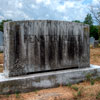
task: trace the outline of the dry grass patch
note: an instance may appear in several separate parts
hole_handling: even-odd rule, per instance
[[[90,51],[90,63],[96,65],[100,65],[100,48],[91,48]]]
[[[0,53],[0,64],[3,64],[4,62],[4,57],[3,53]]]
[[[0,100],[100,100],[100,80],[97,81],[95,80],[96,81],[94,85],[91,85],[89,81],[86,81],[82,83],[73,85],[71,87],[67,86],[61,86],[57,88],[48,89],[44,89],[39,91],[34,91],[33,89],[33,92],[27,93],[16,94],[8,95],[2,95],[0,96]],[[78,89],[75,88],[77,87]]]

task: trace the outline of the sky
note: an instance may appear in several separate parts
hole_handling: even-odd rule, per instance
[[[20,20],[62,20],[69,21],[78,20],[83,21],[87,14],[88,12],[89,14],[89,9],[90,5],[96,4],[97,2],[97,0],[0,0],[0,21],[5,19]]]

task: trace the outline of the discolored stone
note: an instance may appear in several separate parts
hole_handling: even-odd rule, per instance
[[[41,73],[39,73],[28,75],[21,76],[15,77],[6,78],[4,74],[2,73],[0,73],[0,94],[9,94],[13,93],[28,92],[33,92],[33,91],[42,89],[49,88],[57,87],[61,85],[65,85],[66,86],[68,84],[75,84],[83,81],[86,80],[88,75],[91,75],[91,78],[94,79],[100,77],[100,66],[96,67],[91,68],[93,67],[92,66],[88,68],[76,69],[66,70],[56,71]]]
[[[5,53],[4,61],[5,59],[4,66],[4,72],[6,76],[10,77],[15,76],[26,75],[32,73],[57,70],[59,69],[76,68],[83,68],[88,67],[90,66],[89,59],[89,27],[90,26],[79,23],[70,22],[62,21],[34,20],[32,21],[22,21],[6,22],[4,25],[4,55]]]

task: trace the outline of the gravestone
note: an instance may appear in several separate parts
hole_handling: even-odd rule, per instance
[[[0,31],[0,52],[3,52],[3,32]]]
[[[87,25],[82,24],[78,23],[62,21],[53,21],[43,20],[45,21],[39,20],[40,21],[36,20],[32,21],[22,21],[8,22],[4,24],[4,42],[5,48],[4,52],[5,56],[4,61],[5,59],[4,66],[4,72],[6,76],[10,77],[23,75],[32,74],[32,73],[49,71],[65,69],[80,68],[85,68],[90,66],[89,59],[89,26]]]
[[[4,25],[4,72],[0,74],[0,94],[9,94],[13,93],[26,92],[47,88],[56,87],[60,85],[75,84],[81,82],[85,80],[87,75],[91,74],[93,79],[99,77],[100,77],[100,66],[96,67],[90,66],[89,57],[90,59],[89,52],[89,26],[85,24],[80,23],[68,22],[64,21],[38,20],[34,20],[32,21],[22,21],[6,22]]]
[[[92,45],[94,47],[95,38],[94,37],[90,37],[90,45]]]
[[[0,46],[3,46],[3,32],[0,31]]]
[[[98,47],[99,45],[99,40],[95,40],[94,43],[94,47]]]

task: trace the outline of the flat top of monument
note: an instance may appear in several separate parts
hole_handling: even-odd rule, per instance
[[[21,20],[19,21],[14,21],[4,22],[7,23],[21,23],[34,22],[49,22],[47,23],[56,22],[62,22],[72,24],[70,23],[75,24],[81,25],[90,26],[88,24],[80,23],[67,21],[61,20]]]

